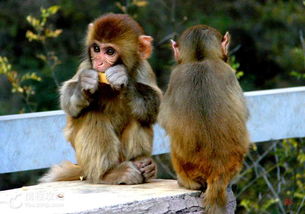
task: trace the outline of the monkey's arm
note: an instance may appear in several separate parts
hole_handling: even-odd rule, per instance
[[[107,69],[105,72],[107,80],[113,89],[119,90],[127,86],[128,80],[127,70],[125,66],[121,64],[118,64]]]
[[[64,83],[60,90],[60,104],[62,109],[69,115],[73,117],[77,117],[83,109],[90,105],[89,97],[85,94],[93,93],[97,90],[98,84],[98,75],[96,71],[90,69],[91,66],[89,62],[85,60],[80,65],[77,72],[73,78],[69,80]],[[86,89],[89,93],[85,92]]]
[[[78,80],[74,80],[72,79],[68,81],[64,83],[64,84],[60,90],[60,100],[61,108],[69,115],[73,117],[77,117],[82,110],[88,106],[89,106],[89,102],[82,93],[79,85]]]
[[[132,112],[136,119],[142,123],[146,124],[150,124],[155,123],[159,109],[160,101],[161,103],[162,93],[160,89],[159,89],[157,85],[155,76],[150,66],[147,61],[144,61],[139,67],[137,74],[136,81],[130,81],[128,86],[129,88],[128,93],[129,91],[129,104],[131,108]]]
[[[133,116],[139,121],[147,124],[151,124],[155,122],[158,113],[160,102],[161,95],[161,91],[158,87],[156,83],[155,76],[148,63],[144,60],[137,70],[137,76],[134,78],[128,78],[126,67],[123,65],[118,65],[111,67],[105,71],[107,79],[112,87],[117,90],[125,89],[123,93],[126,93]]]
[[[99,76],[97,71],[91,69],[91,65],[85,61],[80,65],[76,75],[72,79],[65,82],[60,90],[60,98],[61,108],[68,114],[73,117],[77,117],[83,109],[89,106],[92,99],[92,95],[97,91],[99,82]],[[106,71],[106,75],[112,87],[118,89],[126,85],[128,80],[126,70],[124,66],[120,65],[115,66],[111,67]]]
[[[156,122],[157,115],[159,110],[160,101],[160,97],[157,91],[152,88],[151,86],[141,83],[136,82],[135,81],[134,86],[131,87],[129,97],[129,103],[133,116],[140,122],[146,124],[152,124]]]

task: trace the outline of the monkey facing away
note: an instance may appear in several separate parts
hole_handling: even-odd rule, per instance
[[[176,172],[179,185],[192,189],[202,189],[207,188],[204,194],[204,204],[209,214],[221,214],[226,213],[227,194],[226,189],[233,177],[240,171],[244,157],[248,150],[249,140],[246,124],[248,117],[248,112],[243,94],[235,75],[234,70],[226,63],[230,38],[229,32],[222,36],[216,29],[203,25],[197,25],[186,30],[180,37],[177,43],[172,41],[175,58],[178,64],[172,72],[167,90],[162,101],[158,118],[159,123],[164,127],[170,137],[171,145],[171,155],[173,166]]]
[[[120,184],[136,184],[145,182],[156,176],[156,166],[151,157],[153,134],[152,126],[156,120],[160,102],[161,92],[156,83],[155,76],[147,60],[152,50],[152,37],[144,35],[143,29],[137,22],[127,15],[119,14],[107,14],[97,19],[89,25],[86,40],[86,57],[80,65],[74,77],[64,83],[60,91],[60,105],[67,115],[67,124],[64,132],[66,138],[72,145],[76,153],[77,165],[67,162],[53,166],[50,170],[40,181],[44,182],[70,180],[79,180],[81,176],[91,183]],[[104,74],[104,80],[99,79]]]

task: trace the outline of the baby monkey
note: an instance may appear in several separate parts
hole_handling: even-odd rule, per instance
[[[171,143],[171,155],[173,166],[176,172],[179,185],[183,186],[189,189],[206,189],[204,196],[204,205],[208,214],[222,214],[226,213],[227,196],[226,189],[233,177],[240,171],[244,157],[248,150],[249,140],[246,124],[248,117],[248,112],[241,88],[235,76],[235,72],[227,63],[230,36],[228,32],[223,36],[216,29],[203,25],[196,25],[184,31],[177,42],[172,41],[175,58],[178,64],[172,71],[168,87],[163,99],[158,118],[159,122],[169,135]]]
[[[67,161],[51,167],[50,171],[40,179],[41,182],[66,181],[84,179],[91,183],[116,184],[137,184],[147,182],[156,176],[156,166],[151,157],[153,137],[153,125],[156,121],[161,97],[161,91],[157,85],[155,75],[147,60],[150,56],[152,51],[152,37],[144,34],[144,30],[136,21],[126,14],[104,14],[89,25],[86,37],[84,58],[74,76],[65,82],[60,90],[60,105],[67,115],[67,122],[64,132],[66,139],[70,142],[76,153],[77,165]]]

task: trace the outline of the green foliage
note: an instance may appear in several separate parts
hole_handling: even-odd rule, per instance
[[[23,97],[27,108],[31,110],[32,110],[32,105],[29,100],[31,95],[35,95],[35,91],[33,87],[28,80],[41,81],[41,78],[34,73],[35,72],[29,73],[21,74],[16,71],[12,69],[12,65],[11,65],[6,57],[4,57],[0,56],[0,74],[4,75],[12,85],[12,92],[21,94]]]
[[[145,7],[150,3],[146,0],[128,0],[123,4],[120,2],[115,2],[116,7],[120,10],[120,12],[131,15],[135,18],[137,17],[137,9],[143,7]]]
[[[238,178],[238,191],[237,195],[240,202],[240,207],[242,207],[249,213],[303,213],[305,210],[305,164],[305,141],[302,139],[289,139],[272,143],[260,144],[254,148],[248,156],[245,163],[246,167]]]
[[[49,49],[50,41],[59,37],[63,31],[59,29],[52,30],[52,25],[48,21],[59,11],[60,7],[56,5],[47,8],[47,9],[41,7],[39,19],[30,15],[26,17],[26,20],[33,30],[27,30],[25,36],[29,43],[35,42],[41,46],[42,52],[38,49],[31,50],[31,54],[36,55],[36,59],[23,58],[19,58],[19,61],[15,62],[15,63],[23,73],[12,70],[12,66],[8,61],[7,57],[0,57],[1,69],[1,74],[4,74],[12,87],[12,93],[18,94],[22,96],[23,100],[19,109],[23,109],[20,112],[36,111],[40,106],[40,100],[47,99],[50,97],[54,100],[57,95],[57,89],[53,87],[51,94],[46,85],[51,86],[53,85],[49,83],[50,77],[58,87],[59,85],[59,81],[55,74],[55,69],[61,62],[55,52],[55,51]],[[35,68],[34,64],[29,64],[39,60],[44,63],[44,67],[36,70],[37,72],[33,72]],[[39,70],[40,75],[39,78],[36,74]],[[30,65],[30,70],[25,68]],[[45,90],[39,90],[42,86]],[[50,109],[50,102],[48,101],[48,105]],[[35,63],[36,67],[40,63]],[[42,96],[43,92],[47,94]],[[51,101],[56,103],[58,101]],[[25,66],[19,66],[23,64]]]
[[[37,58],[41,60],[47,65],[49,69],[48,70],[52,77],[56,85],[59,86],[59,82],[55,74],[55,69],[61,62],[57,56],[54,51],[49,51],[47,43],[49,38],[50,39],[56,38],[62,33],[62,29],[58,29],[52,30],[49,25],[47,25],[48,21],[51,16],[56,14],[60,8],[59,6],[55,5],[45,9],[46,8],[42,8],[40,9],[41,15],[40,13],[40,18],[38,19],[30,15],[26,17],[26,19],[30,25],[31,25],[34,30],[34,32],[30,30],[27,30],[26,34],[26,38],[27,38],[29,42],[35,41],[41,43],[44,49],[44,53],[37,54]]]
[[[26,19],[30,25],[34,28],[35,32],[28,30],[26,33],[26,37],[30,42],[33,41],[38,41],[43,42],[48,38],[57,38],[62,32],[62,30],[60,29],[53,30],[49,29],[46,25],[49,17],[57,13],[60,8],[59,6],[52,6],[46,9],[42,8],[41,9],[41,15],[40,19],[30,16],[30,15],[26,17]]]
[[[236,76],[239,80],[244,74],[244,72],[242,71],[237,70],[240,68],[240,62],[239,64],[236,60],[236,57],[235,56],[231,56],[229,59],[228,63],[230,64],[234,71],[235,69],[236,73]]]
[[[158,78],[158,83],[162,90],[166,88],[171,68],[174,63],[169,41],[189,26],[200,23],[210,25],[218,29],[223,33],[229,31],[232,36],[232,43],[231,47],[233,56],[230,61],[242,86],[246,90],[294,86],[303,83],[305,75],[304,47],[300,37],[305,31],[304,6],[302,1],[286,1],[282,0],[270,1],[237,0],[233,2],[224,0],[210,1],[208,5],[204,2],[192,0],[188,1],[156,0],[118,0],[111,2],[89,1],[76,3],[70,0],[57,0],[50,2],[46,0],[32,3],[30,8],[27,3],[13,0],[5,4],[0,2],[0,46],[1,54],[8,57],[16,69],[25,72],[34,72],[39,73],[43,81],[35,85],[38,89],[32,100],[37,103],[37,110],[48,110],[58,108],[57,101],[57,89],[61,82],[71,77],[75,71],[83,49],[82,41],[89,23],[100,15],[108,12],[127,13],[133,16],[143,27],[146,34],[154,37],[154,51],[150,61]],[[11,13],[19,13],[18,17],[12,18]]]
[[[300,37],[301,47],[296,47],[291,50],[290,53],[293,57],[294,61],[290,63],[293,63],[300,66],[298,66],[299,68],[297,69],[293,68],[290,74],[291,74],[291,76],[295,77],[298,79],[305,79],[305,42],[303,34],[303,31],[300,31]],[[303,72],[302,70],[303,67]]]

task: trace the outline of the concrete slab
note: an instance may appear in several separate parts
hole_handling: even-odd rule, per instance
[[[142,213],[144,214],[195,213],[203,213],[201,193],[202,192],[189,190],[179,187],[175,180],[163,180],[157,179],[149,183],[137,185],[99,185],[89,184],[84,181],[62,182],[58,182],[48,183],[0,192],[0,209],[1,213],[53,213],[62,214],[71,213],[75,214],[92,213],[138,214]],[[228,214],[233,214],[236,206],[235,198],[231,190],[228,190],[229,200],[227,207],[228,209]]]

